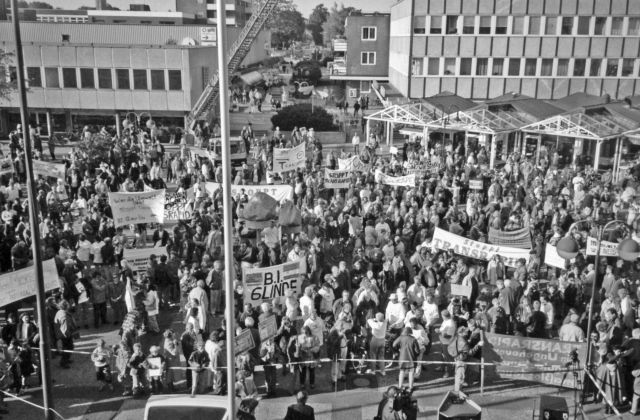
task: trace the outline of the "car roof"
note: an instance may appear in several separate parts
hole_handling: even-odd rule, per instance
[[[182,395],[179,394],[175,395],[156,395],[149,398],[146,405],[147,408],[151,407],[166,406],[189,406],[212,407],[217,407],[228,408],[227,397],[215,395],[196,395],[195,397],[191,397],[188,395]]]

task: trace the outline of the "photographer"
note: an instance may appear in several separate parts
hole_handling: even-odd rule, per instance
[[[379,403],[377,414],[374,420],[401,420],[405,418],[401,410],[396,410],[396,406],[395,401],[399,391],[396,386],[390,386],[387,390],[383,395],[383,399]]]

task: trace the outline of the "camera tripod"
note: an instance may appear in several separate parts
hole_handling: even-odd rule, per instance
[[[570,354],[570,362],[566,363],[565,366],[569,371],[564,373],[560,386],[564,384],[568,374],[571,373],[573,378],[574,406],[574,420],[578,420],[578,411],[580,412],[582,420],[584,419],[583,410],[584,395],[583,390],[583,382],[581,376],[581,364],[577,353],[574,349]]]

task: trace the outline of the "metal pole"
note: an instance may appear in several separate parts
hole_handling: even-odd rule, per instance
[[[28,116],[24,62],[20,32],[18,0],[12,0],[12,19],[14,31],[17,66],[17,76],[20,104],[20,108],[25,154],[25,162],[27,181],[28,202],[30,221],[30,227],[32,234],[32,249],[35,272],[38,323],[40,339],[39,338],[41,373],[42,377],[44,416],[45,420],[53,420],[53,402],[50,366],[50,349],[48,336],[45,303],[45,296],[42,261],[40,247],[40,234],[36,203],[35,184],[33,177],[32,148],[28,123]]]
[[[227,350],[227,377],[228,415],[229,419],[235,419],[236,415],[235,386],[235,350],[234,283],[234,279],[232,213],[231,208],[232,204],[231,191],[231,163],[229,109],[228,80],[226,26],[225,18],[226,14],[226,1],[217,1],[217,8],[218,21],[217,26],[217,42],[219,86],[222,161],[223,171],[223,193],[224,259],[226,288],[225,286]]]
[[[602,235],[605,227],[599,227],[598,234],[596,249],[595,262],[594,266],[595,272],[595,276],[592,285],[591,296],[590,300],[588,316],[587,337],[587,347],[586,364],[588,369],[591,364],[591,354],[592,348],[591,337],[591,333],[593,318],[593,313],[595,301],[596,286],[599,266],[600,250]]]

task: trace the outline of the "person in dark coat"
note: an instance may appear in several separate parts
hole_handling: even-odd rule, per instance
[[[393,349],[399,353],[398,359],[400,364],[399,379],[399,383],[398,387],[402,390],[405,374],[408,373],[409,388],[413,388],[414,375],[415,371],[415,363],[420,353],[420,349],[417,340],[413,337],[411,328],[404,328],[401,335],[393,342]]]
[[[308,400],[308,395],[306,391],[299,391],[296,395],[297,403],[292,405],[287,408],[287,412],[284,420],[315,420],[315,415],[313,407],[306,404],[307,398]]]

